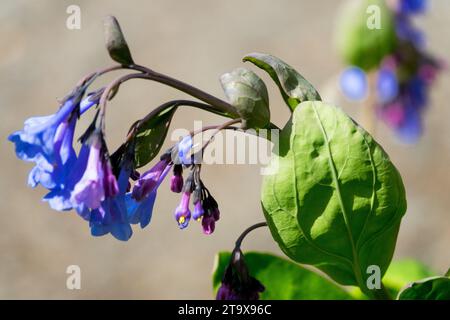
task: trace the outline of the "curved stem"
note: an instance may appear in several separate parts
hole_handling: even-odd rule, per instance
[[[87,81],[93,77],[97,77],[112,71],[123,69],[125,68],[124,66],[120,65],[116,65],[112,66],[100,69],[87,75],[82,78],[81,78],[77,84],[77,86],[81,86],[82,85]]]
[[[227,128],[232,125],[237,123],[241,123],[242,121],[242,119],[238,118],[226,122],[223,124],[217,127],[216,127],[215,131],[211,136],[208,141],[204,144],[201,151],[203,152],[204,150],[209,144],[213,139],[216,134],[222,130]]]
[[[224,113],[233,118],[237,118],[239,115],[234,107],[229,104],[228,103],[183,82],[155,72],[147,68],[135,66],[128,66],[125,68],[141,71],[141,73],[134,73],[123,76],[117,78],[108,85],[103,92],[100,98],[99,104],[100,110],[99,118],[102,124],[102,128],[104,129],[104,123],[103,119],[106,111],[106,104],[111,91],[117,88],[123,82],[133,79],[145,79],[160,82],[167,85],[189,94],[209,104],[208,107],[213,112],[222,114]],[[142,72],[147,71],[147,74]]]
[[[232,117],[238,117],[239,115],[236,109],[231,105],[227,102],[205,92],[193,86],[181,81],[166,75],[157,72],[151,69],[138,65],[131,65],[126,67],[135,70],[140,71],[146,74],[147,79],[162,83],[172,87],[188,94],[198,99],[211,105],[228,114]]]
[[[157,115],[166,109],[173,107],[184,106],[189,106],[212,112],[218,111],[210,105],[195,101],[189,100],[183,100],[172,100],[165,103],[161,105],[154,109],[143,118],[135,122],[130,129],[127,137],[127,141],[131,140],[138,130],[141,125],[153,117]]]
[[[244,231],[239,237],[236,241],[235,245],[235,249],[239,249],[241,246],[242,242],[247,235],[252,231],[258,228],[267,226],[267,224],[266,222],[262,222],[251,226],[245,230]]]

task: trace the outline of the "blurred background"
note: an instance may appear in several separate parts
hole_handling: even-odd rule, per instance
[[[333,46],[334,19],[340,1],[281,0],[225,1],[48,1],[3,0],[0,5],[0,102],[1,113],[0,246],[0,298],[68,299],[73,298],[212,299],[211,274],[215,252],[231,249],[236,238],[248,225],[264,220],[259,201],[261,177],[259,165],[213,165],[203,168],[203,179],[220,204],[222,216],[213,235],[204,236],[198,223],[192,223],[187,230],[179,231],[172,215],[180,197],[170,192],[167,181],[160,188],[151,223],[145,230],[134,228],[134,236],[124,244],[108,236],[93,238],[86,223],[73,212],[60,213],[52,210],[40,199],[46,192],[39,187],[33,191],[26,186],[27,174],[33,165],[16,159],[13,146],[6,138],[10,133],[23,127],[23,121],[30,116],[50,114],[57,110],[57,98],[62,98],[82,76],[96,69],[112,64],[104,47],[102,17],[111,13],[119,19],[135,60],[139,63],[190,83],[212,94],[224,97],[217,77],[242,65],[241,59],[244,54],[255,51],[276,55],[292,65],[318,88],[324,100],[338,105],[358,120],[358,104],[349,103],[336,92],[335,77],[344,68]],[[450,73],[443,72],[432,90],[430,107],[425,116],[425,133],[416,145],[402,145],[384,124],[378,123],[376,138],[385,149],[401,173],[407,190],[408,210],[401,227],[395,258],[413,257],[421,260],[442,274],[450,267],[450,167],[450,90]],[[155,83],[135,81],[123,85],[118,95],[110,104],[107,122],[107,138],[111,151],[120,144],[132,122],[163,102],[186,96],[174,90]],[[450,62],[450,42],[447,35],[450,1],[434,0],[428,13],[416,21],[426,32],[429,51]],[[220,124],[223,119],[192,109],[177,112],[171,128],[192,128],[194,119],[208,124]],[[244,243],[244,250],[259,250],[282,254],[266,229],[259,229],[250,235]],[[277,90],[265,74],[258,71],[269,87],[273,122],[282,127],[290,116]],[[81,267],[81,290],[67,290],[66,285],[66,267],[73,264]],[[81,8],[81,30],[66,29],[66,8],[73,3]],[[99,84],[115,79],[115,75],[105,77]]]

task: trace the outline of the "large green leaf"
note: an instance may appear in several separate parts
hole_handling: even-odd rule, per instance
[[[220,78],[221,83],[228,100],[237,110],[243,120],[245,120],[248,128],[265,128],[270,122],[270,118],[269,99],[267,89],[263,81],[252,71],[242,68],[238,68],[229,73],[223,74]]]
[[[382,148],[375,142],[371,136],[338,108],[317,101],[301,103],[295,110],[291,119],[280,134],[278,154],[272,155],[270,171],[274,174],[264,176],[262,188],[262,206],[273,237],[288,256],[297,262],[314,265],[326,273],[340,284],[358,286],[369,296],[374,293],[367,289],[366,283],[368,276],[367,267],[371,265],[379,266],[382,276],[385,272],[391,260],[401,219],[406,210],[405,190],[400,175]]]
[[[251,275],[260,281],[266,288],[260,297],[264,300],[295,300],[318,299],[351,299],[351,296],[342,288],[320,275],[297,264],[277,256],[271,254],[254,252],[247,252],[245,255],[245,261],[249,269]],[[230,258],[231,252],[220,252],[216,257],[213,275],[213,283],[214,293],[216,293],[221,283],[222,276]]]
[[[450,278],[446,277],[434,277],[432,278],[424,279],[424,280],[412,283],[409,287],[400,292],[398,299],[401,300],[450,300]]]
[[[407,284],[420,279],[436,276],[436,273],[434,272],[428,267],[419,261],[411,259],[406,259],[404,260],[400,260],[394,261],[390,264],[386,273],[383,278],[383,283],[386,288],[391,296],[392,297],[396,297],[401,289],[405,287]],[[365,298],[359,288],[354,288],[356,289],[351,291],[353,296],[361,299]]]
[[[158,153],[162,146],[168,131],[169,126],[178,105],[174,105],[165,109],[141,124],[139,129],[135,137],[135,166],[138,168],[143,166],[150,162]]]
[[[345,63],[369,70],[377,66],[385,56],[394,50],[396,43],[395,27],[391,11],[387,7],[384,0],[348,0],[343,6],[336,25],[336,46]]]
[[[267,54],[257,53],[252,53],[247,55],[242,59],[245,61],[249,61],[267,72],[275,82],[279,88],[283,98],[291,110],[294,110],[298,104],[304,101],[311,101],[322,100],[319,94],[316,90],[307,80],[288,64],[276,57]]]

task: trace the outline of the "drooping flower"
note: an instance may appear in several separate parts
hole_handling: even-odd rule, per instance
[[[158,187],[162,180],[166,175],[168,171],[167,169],[171,167],[170,153],[165,153],[161,158],[159,162],[151,169],[140,176],[132,191],[132,196],[135,200],[140,201],[149,196]]]
[[[36,165],[31,171],[28,178],[28,183],[32,188],[40,184],[51,191],[44,197],[44,201],[48,201],[51,207],[57,210],[67,210],[72,207],[67,200],[67,196],[61,194],[67,194],[67,180],[73,164],[76,160],[76,155],[72,146],[75,127],[78,115],[87,110],[94,105],[98,103],[98,100],[87,97],[81,101],[86,87],[78,87],[64,99],[60,108],[55,114],[47,116],[30,118],[26,120],[23,129],[14,133],[9,136],[9,140],[15,144],[16,153],[17,157],[23,160],[34,162]],[[83,106],[83,110],[81,111],[79,106]]]
[[[145,228],[150,222],[152,216],[154,204],[156,199],[158,188],[172,167],[166,153],[162,158],[152,169],[142,175],[136,184],[131,194],[127,194],[128,220],[129,218],[130,223],[135,224],[140,223],[141,228]]]
[[[126,241],[132,236],[132,230],[128,215],[134,208],[134,202],[130,202],[130,193],[127,192],[129,180],[133,173],[133,165],[132,154],[126,152],[120,164],[120,168],[119,175],[117,179],[117,192],[105,191],[105,198],[97,209],[90,210],[85,207],[79,207],[78,213],[85,219],[89,221],[92,236],[101,236],[111,233],[117,240]]]
[[[91,209],[98,209],[106,196],[114,196],[118,191],[117,181],[112,172],[111,166],[106,152],[106,148],[101,130],[95,129],[92,133],[90,133],[84,142],[83,148],[89,148],[89,153],[83,174],[80,180],[75,184],[71,198],[75,206],[85,206]]]
[[[250,276],[247,265],[244,260],[244,256],[240,249],[236,248],[232,252],[229,263],[225,270],[221,285],[218,290],[216,297],[216,300],[259,300],[259,294],[265,290],[264,286],[256,279]]]

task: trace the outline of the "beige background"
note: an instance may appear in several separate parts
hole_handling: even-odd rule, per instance
[[[101,18],[107,14],[114,14],[119,18],[137,62],[189,82],[213,94],[223,97],[218,80],[220,74],[243,65],[240,59],[246,53],[254,51],[267,52],[280,57],[294,66],[319,88],[326,100],[339,104],[353,115],[358,116],[358,105],[352,105],[333,93],[333,77],[343,68],[332,46],[333,22],[339,1],[192,1],[21,1],[3,0],[0,5],[0,64],[1,152],[2,158],[0,186],[0,298],[161,298],[212,298],[210,278],[214,253],[223,249],[230,249],[234,240],[245,227],[263,219],[259,203],[259,189],[261,178],[258,165],[205,166],[204,179],[220,203],[222,216],[215,233],[209,237],[203,235],[195,222],[185,231],[178,230],[172,216],[179,197],[169,192],[167,182],[161,187],[151,225],[143,230],[135,228],[135,234],[126,244],[109,237],[91,238],[87,224],[73,213],[57,213],[40,201],[44,189],[31,190],[26,185],[26,176],[32,165],[15,159],[12,145],[5,140],[8,134],[22,127],[23,121],[30,116],[54,113],[57,106],[56,99],[64,96],[81,76],[97,68],[111,64],[103,44]],[[417,145],[407,146],[398,143],[386,127],[380,123],[377,132],[377,138],[400,170],[406,184],[409,208],[399,235],[396,257],[415,257],[423,260],[442,273],[450,266],[449,240],[450,141],[449,73],[442,75],[432,94],[432,105],[425,117],[426,133]],[[136,81],[123,86],[110,106],[107,121],[108,139],[112,150],[123,138],[130,123],[163,101],[184,96],[172,89],[151,83]],[[450,1],[435,0],[428,15],[417,22],[427,31],[430,50],[450,61],[450,45],[447,34],[450,11]],[[209,124],[220,123],[220,118],[189,109],[176,115],[172,128],[192,128],[194,118]],[[258,230],[245,241],[245,248],[281,253],[266,230]],[[281,126],[288,119],[288,113],[275,89],[266,76],[260,73],[270,86],[273,121]],[[66,266],[77,263],[82,269],[82,291],[66,290]],[[82,16],[81,30],[70,31],[65,27],[66,7],[71,4],[80,4]]]

